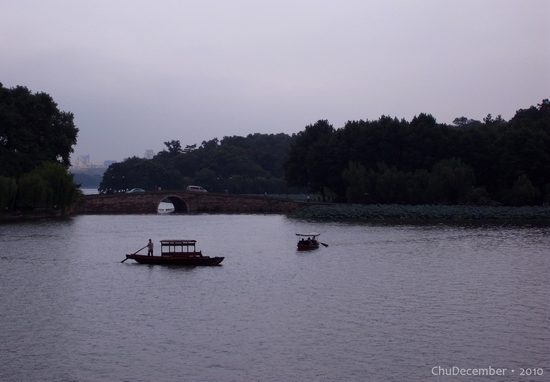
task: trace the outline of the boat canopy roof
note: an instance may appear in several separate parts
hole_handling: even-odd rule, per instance
[[[165,240],[160,240],[161,244],[164,245],[171,245],[184,246],[195,245],[196,241],[197,240],[179,239],[173,239],[167,240],[169,239],[163,239]]]
[[[315,237],[321,235],[318,233],[296,233],[297,236],[304,236],[311,237]]]

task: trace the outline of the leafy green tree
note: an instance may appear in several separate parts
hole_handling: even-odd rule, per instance
[[[307,187],[316,192],[320,192],[324,194],[324,187],[328,185],[326,174],[328,162],[326,149],[329,147],[329,142],[331,137],[334,132],[334,128],[325,120],[319,120],[316,124],[307,126],[304,131],[298,134],[293,144],[289,147],[288,154],[288,158],[283,165],[285,177],[289,186]]]
[[[314,192],[321,194],[322,200],[326,201],[326,191],[333,192],[338,183],[342,183],[341,178],[341,171],[334,172],[334,165],[336,164],[332,152],[332,147],[328,139],[323,139],[313,144],[309,149],[305,164],[308,177],[308,187]]]
[[[348,167],[342,174],[343,180],[347,183],[346,198],[347,202],[352,203],[365,203],[369,201],[368,171],[362,164],[355,162],[350,162]]]
[[[250,134],[245,137],[224,137],[220,143],[220,148],[227,146],[232,146],[242,149],[245,154],[249,159],[253,163],[264,171],[264,175],[257,175],[262,176],[280,178],[283,176],[283,163],[286,158],[287,152],[290,145],[294,139],[290,136],[282,133],[276,134],[257,134]]]
[[[502,169],[502,176],[501,189],[509,189],[518,178],[524,174],[528,176],[533,185],[542,193],[550,179],[550,101],[546,98],[542,103],[524,110],[520,109],[503,129],[500,135],[499,144],[503,149],[499,159],[499,164]]]
[[[77,198],[78,192],[73,180],[73,174],[69,174],[60,163],[48,163],[46,162],[20,178],[18,187],[19,195],[17,202],[18,206],[25,209],[34,209],[39,208],[47,210],[59,210],[64,214],[66,210]]]
[[[215,190],[218,186],[218,178],[215,172],[205,167],[196,173],[193,179],[194,184],[200,185],[210,191]]]
[[[515,181],[511,190],[504,198],[504,203],[513,206],[532,205],[536,204],[540,201],[541,193],[532,183],[527,175],[523,174]]]
[[[28,210],[37,208],[46,209],[48,205],[48,202],[51,198],[51,192],[45,179],[36,171],[32,171],[22,176],[18,182],[18,190],[17,207],[19,208]]]
[[[499,124],[505,122],[501,115],[500,114],[494,119],[491,114],[488,114],[483,120],[483,122],[487,125]]]
[[[427,128],[435,128],[437,125],[437,121],[431,114],[421,113],[417,116],[413,117],[410,124],[411,127],[417,127],[421,126]]]
[[[203,163],[211,170],[215,173],[226,177],[238,175],[251,177],[266,176],[267,172],[261,168],[258,164],[253,161],[248,154],[245,149],[237,146],[222,144],[213,151]]]
[[[239,191],[250,193],[261,188],[262,192],[283,192],[287,190],[282,179],[282,163],[286,155],[287,150],[294,138],[284,134],[252,134],[245,137],[224,137],[221,141],[216,138],[209,141],[204,141],[200,146],[187,144],[183,150],[180,141],[174,140],[165,142],[166,148],[149,161],[151,166],[157,166],[155,172],[162,175],[159,180],[155,178],[156,186],[172,189],[184,188],[187,184],[197,184],[214,191],[223,192],[228,188],[228,179],[236,179],[232,182],[236,191],[239,178]],[[145,175],[143,163],[148,160],[133,158],[130,162],[113,166],[105,172],[99,192],[120,192],[128,188],[139,187],[135,184],[150,184],[149,179],[154,178],[153,174]],[[135,178],[132,173],[140,175]]]
[[[185,185],[191,182],[219,191],[226,189],[230,178],[233,191],[245,193],[268,191],[268,187],[280,189],[281,176],[286,180],[285,191],[290,187],[297,187],[351,202],[462,203],[495,204],[509,197],[519,176],[525,174],[544,199],[550,198],[546,186],[550,181],[550,101],[545,100],[536,107],[521,110],[509,121],[487,115],[483,123],[463,117],[456,119],[454,125],[439,124],[431,114],[421,113],[409,122],[387,116],[371,121],[348,121],[343,128],[335,129],[327,121],[321,120],[293,136],[254,134],[244,137],[231,136],[202,142],[201,146],[186,145],[184,150],[178,141],[165,142],[167,148],[151,160],[157,164],[156,173],[163,174],[162,179],[180,179],[172,184]],[[142,165],[135,167],[130,163],[108,179],[104,179],[104,183],[122,183],[112,189],[138,186],[121,186],[131,178],[133,183],[143,180],[146,185],[155,176]],[[132,179],[132,171],[141,176]]]
[[[181,144],[179,140],[173,140],[171,141],[165,142],[163,143],[167,146],[168,152],[171,155],[169,156],[174,156],[183,152],[182,147],[181,149]]]
[[[407,202],[414,205],[427,204],[432,202],[428,192],[425,191],[429,189],[430,174],[427,170],[423,169],[417,169],[414,173],[410,172],[406,174]]]
[[[404,202],[407,200],[406,183],[406,177],[404,173],[400,171],[394,166],[390,167],[381,162],[379,165],[379,173],[376,177],[374,195],[376,200],[381,203],[387,204]]]
[[[517,111],[515,116],[509,121],[487,115],[483,123],[463,117],[455,119],[453,126],[438,124],[433,116],[423,113],[415,116],[411,122],[385,116],[373,121],[348,121],[343,128],[334,130],[327,136],[310,134],[311,126],[297,136],[284,165],[285,177],[290,185],[297,184],[318,187],[321,183],[323,188],[335,191],[341,200],[357,201],[363,191],[357,177],[357,168],[349,168],[350,162],[360,165],[368,172],[367,192],[372,201],[382,202],[399,201],[414,203],[468,203],[493,204],[510,200],[515,183],[522,174],[527,175],[531,183],[540,193],[542,198],[546,198],[546,185],[550,183],[550,101],[545,99],[539,105]],[[530,198],[520,198],[526,202]]]
[[[166,169],[157,161],[135,157],[131,157],[123,162],[111,164],[104,173],[99,189],[99,193],[113,193],[124,192],[133,188],[142,188],[146,190],[160,189],[175,189],[183,187],[183,177],[177,172],[172,169]]]
[[[471,204],[478,205],[495,205],[495,203],[490,197],[490,196],[485,187],[475,187],[477,188],[473,188],[471,193],[469,197]]]
[[[76,200],[78,193],[76,186],[73,179],[74,175],[67,172],[63,166],[59,163],[48,163],[44,163],[36,169],[47,183],[51,197],[47,206],[49,208],[60,209],[63,214],[64,214],[67,208]]]
[[[461,117],[453,119],[453,123],[457,128],[462,129],[467,129],[481,125],[481,122],[477,120],[469,119],[465,117]]]
[[[204,155],[199,149],[183,154],[174,157],[169,166],[174,169],[184,177],[193,177],[196,172],[203,168],[203,159]]]
[[[76,142],[78,131],[73,122],[74,117],[72,113],[60,111],[50,95],[43,93],[32,93],[25,87],[5,88],[0,82],[0,164],[0,175],[16,178],[32,170],[43,162],[59,162],[67,169],[70,165],[70,155]]]
[[[15,179],[2,176],[0,176],[0,214],[7,210],[9,211],[11,210],[15,200],[17,192],[17,184]]]
[[[501,161],[505,154],[505,149],[501,140],[501,136],[504,126],[498,126],[494,124],[486,124],[475,128],[467,130],[459,135],[457,140],[458,154],[454,157],[460,157],[462,161],[473,169],[478,186],[484,187],[486,192],[496,198],[500,190],[503,186],[504,178],[503,169]]]
[[[455,204],[468,202],[470,194],[475,183],[475,176],[473,170],[462,162],[459,158],[449,158],[441,161],[434,166],[431,174],[430,183],[430,192],[435,202],[446,204]]]

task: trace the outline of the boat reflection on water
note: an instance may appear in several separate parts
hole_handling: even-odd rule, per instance
[[[159,205],[157,209],[157,212],[161,214],[167,214],[171,213],[175,211],[174,205],[171,203],[163,201],[164,202],[159,203]]]

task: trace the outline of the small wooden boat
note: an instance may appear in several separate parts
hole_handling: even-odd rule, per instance
[[[201,251],[196,251],[196,240],[161,240],[161,256],[155,256],[142,255],[134,254],[127,254],[125,260],[132,259],[142,264],[167,265],[198,266],[211,266],[218,265],[223,261],[224,257],[216,257],[204,256]]]
[[[310,250],[319,248],[319,242],[317,241],[317,237],[321,234],[315,233],[297,233],[296,235],[300,237],[300,238],[297,245],[297,249],[300,250]]]

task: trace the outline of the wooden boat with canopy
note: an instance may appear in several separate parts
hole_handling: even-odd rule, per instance
[[[132,259],[142,264],[165,265],[199,266],[209,266],[218,265],[223,261],[224,257],[212,257],[203,255],[201,251],[196,251],[196,240],[177,239],[175,240],[161,240],[161,252],[160,256],[151,255],[153,256],[134,254],[127,254],[125,260]]]
[[[297,249],[300,250],[310,250],[319,248],[319,242],[317,241],[317,237],[321,234],[317,233],[297,233],[296,235],[300,238],[297,245]]]

